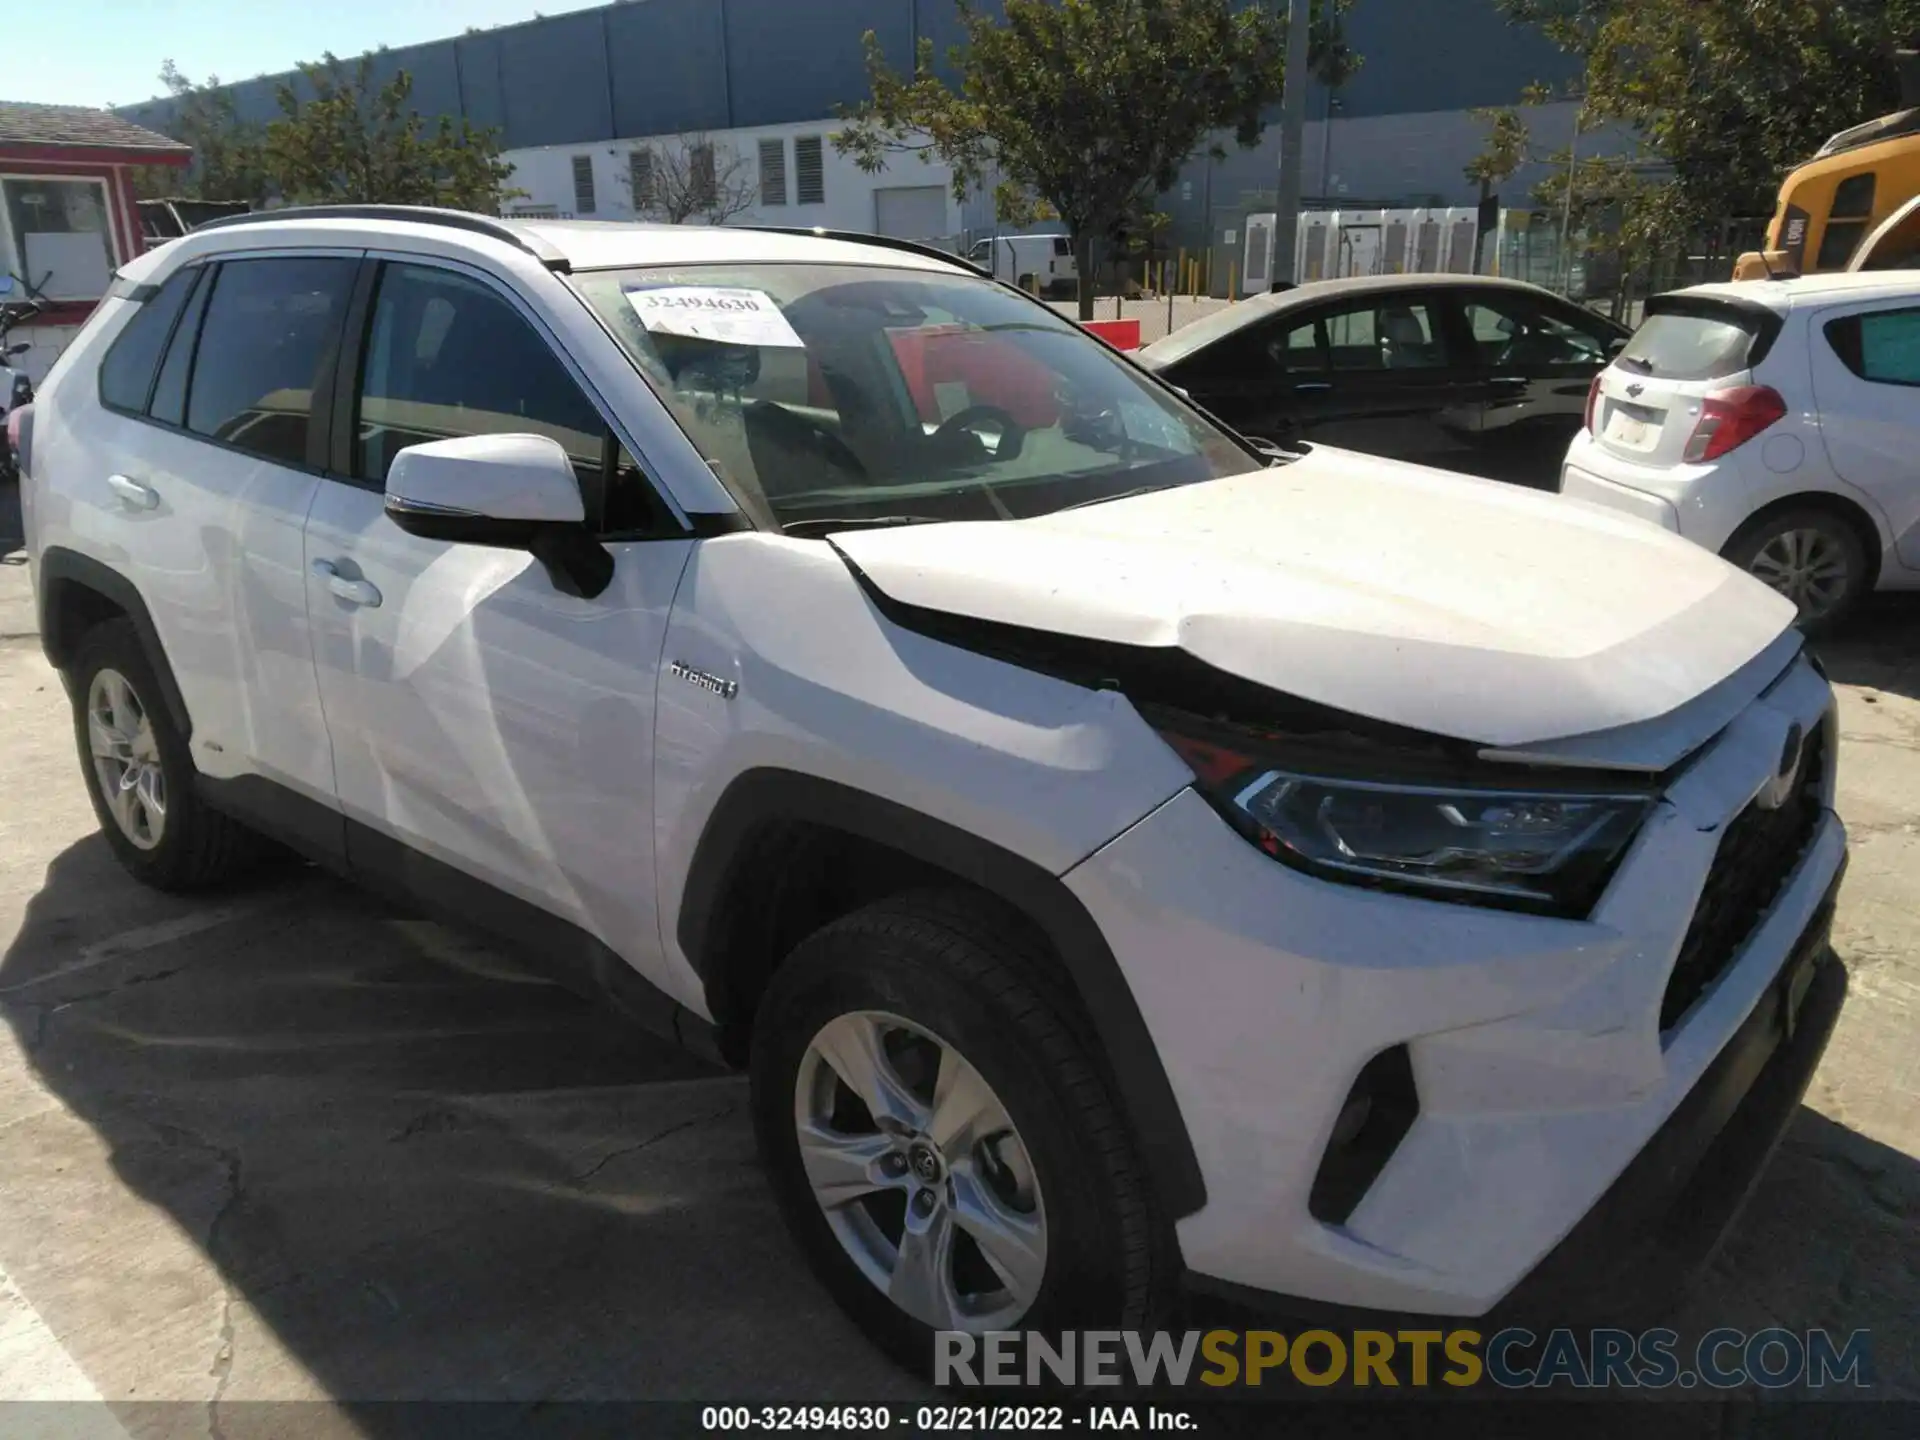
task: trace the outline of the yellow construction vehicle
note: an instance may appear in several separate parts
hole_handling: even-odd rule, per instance
[[[1736,280],[1775,278],[1806,273],[1920,267],[1920,50],[1898,51],[1904,109],[1833,136],[1812,160],[1790,172],[1781,188],[1778,209],[1769,228],[1766,251],[1742,254],[1733,273]]]

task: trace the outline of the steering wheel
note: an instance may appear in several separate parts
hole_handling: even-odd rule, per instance
[[[985,404],[977,404],[965,408],[944,421],[930,438],[933,444],[945,443],[961,433],[971,434],[985,442],[981,432],[982,427],[997,427],[998,439],[990,453],[995,462],[1014,459],[1020,454],[1027,432],[1011,414],[1001,407]]]
[[[750,404],[744,415],[749,427],[749,444],[753,429],[758,429],[773,443],[801,454],[811,453],[813,457],[850,477],[862,480],[867,478],[867,468],[845,441],[817,421],[772,402],[756,401]]]

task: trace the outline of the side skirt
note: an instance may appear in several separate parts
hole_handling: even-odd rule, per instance
[[[609,1003],[647,1030],[719,1065],[726,1066],[714,1026],[655,987],[606,944],[574,924],[270,780],[253,775],[220,780],[196,777],[198,795],[209,805],[280,842],[318,864],[399,906],[421,910],[455,927],[483,934],[534,960],[559,983],[588,998]]]

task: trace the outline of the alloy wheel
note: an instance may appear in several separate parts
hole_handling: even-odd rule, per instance
[[[1848,595],[1852,582],[1846,549],[1838,539],[1820,529],[1800,528],[1782,531],[1767,541],[1749,563],[1750,573],[1796,604],[1805,620],[1820,619],[1835,611]]]
[[[980,1073],[956,1048],[924,1027],[881,1011],[842,1014],[820,1028],[802,1058],[796,1078],[794,1114],[802,1166],[836,1240],[866,1278],[908,1314],[935,1329],[981,1331],[1011,1328],[1037,1299],[1046,1268],[1046,1216],[1030,1157],[1004,1105]]]
[[[166,780],[152,723],[138,694],[122,672],[104,667],[94,674],[87,697],[87,725],[90,751],[101,796],[124,837],[140,850],[151,850],[158,846],[165,831],[167,803]]]

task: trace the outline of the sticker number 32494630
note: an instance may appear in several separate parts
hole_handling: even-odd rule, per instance
[[[802,341],[770,296],[764,291],[748,288],[677,286],[626,290],[626,299],[648,331],[739,345],[761,347],[802,347]]]

